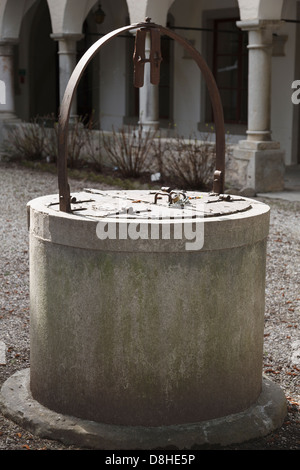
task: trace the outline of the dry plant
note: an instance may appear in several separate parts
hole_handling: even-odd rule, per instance
[[[108,157],[113,165],[117,168],[124,177],[131,177],[136,178],[149,169],[150,163],[150,159],[151,147],[156,134],[156,131],[149,129],[145,131],[141,125],[137,127],[122,128],[116,131],[113,126],[111,134],[102,133],[103,147],[106,152]]]
[[[178,136],[174,139],[169,140],[169,144],[163,153],[163,170],[164,178],[169,180],[172,183],[183,189],[200,190],[205,190],[210,187],[213,179],[213,175],[215,167],[216,155],[216,150],[215,143],[211,141],[210,134],[201,135],[201,139],[193,138],[185,139]]]
[[[83,150],[84,160],[92,164],[95,170],[101,172],[103,168],[103,148],[102,137],[100,131],[96,131],[89,127],[84,129],[85,137],[84,147]]]
[[[58,131],[57,120],[53,116],[42,118],[37,117],[31,123],[23,123],[15,126],[8,131],[7,137],[3,143],[1,152],[4,159],[12,161],[35,160],[45,160],[49,162],[56,162],[58,155]],[[90,122],[85,126],[82,118],[78,118],[71,123],[69,127],[68,138],[68,166],[72,168],[79,168],[87,162],[91,162],[98,171],[101,171],[102,166],[101,143],[99,137],[96,143],[96,137]],[[51,126],[47,128],[46,123],[50,121]]]
[[[45,151],[46,141],[46,135],[43,128],[35,120],[29,123],[21,123],[10,128],[7,133],[7,136],[2,145],[1,152],[4,159],[14,161],[28,160],[33,161],[42,159]]]

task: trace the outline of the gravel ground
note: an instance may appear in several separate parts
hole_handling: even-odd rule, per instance
[[[227,447],[228,450],[300,450],[300,444],[300,291],[299,287],[300,267],[300,202],[293,203],[281,200],[268,200],[263,201],[271,206],[271,222],[268,246],[267,262],[265,330],[264,361],[263,370],[266,375],[281,386],[286,395],[288,404],[288,414],[282,427],[264,438],[253,440],[247,443]],[[0,387],[15,372],[29,367],[29,283],[28,260],[28,239],[26,209],[27,202],[35,197],[57,193],[57,179],[55,175],[4,164],[0,164],[0,222],[1,262],[0,279],[1,286],[0,309],[0,340],[6,344],[6,364],[0,366]],[[0,414],[0,450],[70,450],[78,448],[64,445],[58,442],[38,438],[7,419]],[[90,184],[86,181],[70,181],[71,191],[77,191],[87,186],[100,188],[100,185]]]

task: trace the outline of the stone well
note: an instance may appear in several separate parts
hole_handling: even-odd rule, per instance
[[[12,378],[5,407],[8,413],[14,413],[13,397],[23,393],[22,410],[25,425],[68,442],[77,442],[96,448],[152,448],[171,445],[186,449],[194,445],[238,442],[266,434],[281,424],[286,412],[284,395],[277,386],[262,377],[265,283],[266,243],[269,226],[269,207],[257,201],[235,196],[222,197],[206,193],[186,192],[184,207],[169,204],[169,196],[163,192],[157,197],[149,191],[97,191],[91,189],[74,195],[71,214],[58,211],[58,195],[39,198],[29,202],[31,343],[30,371]]]

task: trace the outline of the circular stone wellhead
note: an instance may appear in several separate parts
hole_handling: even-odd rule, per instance
[[[144,191],[100,191],[89,189],[72,196],[72,213],[59,212],[57,195],[38,198],[29,203],[31,344],[30,371],[16,377],[17,387],[10,383],[10,395],[2,391],[2,407],[9,415],[23,415],[22,423],[49,437],[96,448],[115,449],[152,448],[171,445],[183,448],[204,444],[226,444],[242,441],[264,435],[281,425],[286,414],[286,400],[280,388],[262,377],[265,283],[266,243],[269,227],[269,207],[257,201],[239,197],[196,192]]]

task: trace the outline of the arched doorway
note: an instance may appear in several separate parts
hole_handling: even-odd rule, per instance
[[[46,0],[40,0],[33,6],[34,10],[30,31],[29,44],[29,71],[30,91],[29,116],[31,119],[39,116],[57,115],[59,106],[58,83],[58,67],[57,42],[50,38],[50,34],[52,33],[50,16],[48,6]]]
[[[99,68],[99,59],[94,61],[87,66],[77,90],[77,109],[78,115],[85,121],[93,121],[93,125],[99,126],[99,95],[100,91]],[[77,63],[97,38],[95,23],[92,11],[87,17],[83,24],[83,37],[77,44]]]

